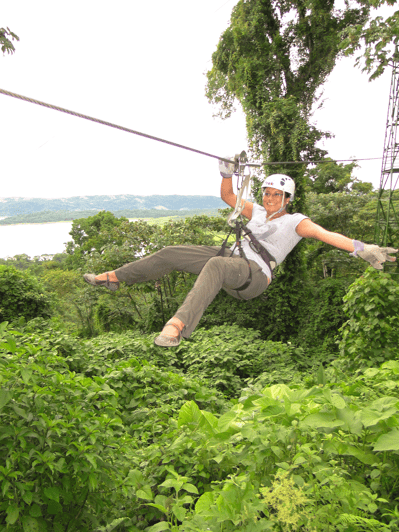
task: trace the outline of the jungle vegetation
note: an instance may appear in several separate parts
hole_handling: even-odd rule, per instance
[[[105,272],[170,244],[218,244],[227,230],[225,216],[196,216],[160,224],[127,221],[104,211],[94,216],[74,221],[67,252],[50,257],[18,256],[0,263],[0,530],[9,532],[204,531],[377,531],[392,532],[399,526],[397,507],[399,476],[399,398],[398,393],[399,285],[396,265],[385,273],[366,268],[366,263],[316,241],[301,241],[305,265],[298,295],[297,326],[287,323],[279,311],[291,286],[271,286],[264,298],[242,303],[220,292],[189,340],[170,350],[154,346],[153,339],[184,298],[195,277],[177,272],[153,282],[122,288],[114,293],[86,285],[81,278],[84,271]],[[376,196],[367,186],[355,187],[351,165],[335,165],[328,181],[324,172],[310,172],[306,177],[308,214],[324,227],[372,242]]]
[[[94,216],[74,220],[66,252],[50,257],[17,256],[0,262],[0,532],[158,532],[162,531],[391,532],[399,529],[399,464],[399,289],[397,264],[380,273],[359,259],[311,240],[302,241],[293,255],[276,271],[276,278],[265,296],[249,302],[237,301],[220,292],[191,338],[175,349],[155,347],[153,338],[183,300],[195,277],[176,272],[156,281],[122,288],[115,293],[83,284],[82,273],[109,271],[170,244],[218,244],[226,231],[225,216],[197,216],[155,224],[123,219],[103,210]],[[383,26],[370,17],[370,8],[383,2],[358,1],[337,11],[333,1],[306,3],[296,1],[240,0],[234,8],[230,26],[220,39],[208,77],[208,97],[228,114],[236,100],[244,108],[252,151],[267,161],[281,162],[276,171],[287,171],[283,161],[325,158],[319,167],[298,164],[293,173],[299,188],[294,210],[301,210],[327,229],[372,243],[377,199],[371,187],[352,178],[353,165],[336,165],[316,145],[325,134],[310,124],[310,111],[322,84],[342,52],[354,53],[362,39],[370,44],[365,66],[378,74],[391,60],[385,45],[396,35],[397,16]],[[292,22],[283,17],[294,10]]]

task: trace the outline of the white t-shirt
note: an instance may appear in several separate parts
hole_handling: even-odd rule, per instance
[[[276,260],[277,265],[283,262],[288,254],[299,242],[302,238],[296,232],[296,228],[300,222],[308,217],[300,213],[286,214],[274,220],[273,219],[266,223],[267,214],[265,208],[257,204],[253,204],[252,218],[246,225],[251,231],[256,238]],[[242,239],[242,247],[247,258],[257,263],[270,280],[272,276],[270,270],[259,254],[252,250],[247,239]],[[238,249],[234,249],[234,253],[239,254]]]

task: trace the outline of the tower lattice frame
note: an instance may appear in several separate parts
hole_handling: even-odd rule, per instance
[[[395,61],[392,72],[386,127],[380,183],[378,195],[377,213],[374,238],[375,243],[380,246],[398,246],[399,242],[399,211],[394,202],[394,193],[397,188],[399,179],[399,144],[397,139],[397,135],[399,119],[399,62]]]

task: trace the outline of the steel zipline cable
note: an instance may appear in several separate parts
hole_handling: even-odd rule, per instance
[[[100,119],[86,115],[51,104],[46,103],[38,100],[14,93],[0,88],[0,94],[12,97],[24,101],[38,105],[74,116],[97,123],[146,138],[190,151],[195,153],[227,162],[231,162],[231,160],[226,158],[170,141],[141,132]],[[281,165],[304,164],[314,164],[332,162],[352,162],[368,160],[374,160],[381,159],[381,157],[375,157],[377,158],[349,159],[336,160],[302,161],[294,161],[254,163],[246,163],[246,166],[253,167],[262,167],[268,165]]]

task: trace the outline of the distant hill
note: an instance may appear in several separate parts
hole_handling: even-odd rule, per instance
[[[106,210],[111,212],[141,210],[155,210],[163,211],[167,216],[169,211],[180,211],[191,210],[216,210],[226,206],[220,197],[212,196],[155,195],[148,196],[124,195],[99,195],[97,196],[79,196],[68,198],[55,198],[57,199],[15,197],[11,198],[0,198],[0,216],[18,216],[46,211],[87,211],[92,210],[94,214],[101,210]]]
[[[73,211],[49,211],[47,210],[38,212],[7,217],[0,219],[0,226],[4,225],[40,223],[50,223],[68,221],[91,217],[99,212],[99,210]],[[172,218],[180,219],[197,215],[218,216],[219,212],[215,209],[185,209],[177,211],[171,210],[148,209],[144,210],[131,209],[133,210],[111,211],[117,218],[121,217],[125,217],[129,219],[146,219],[148,220]]]

